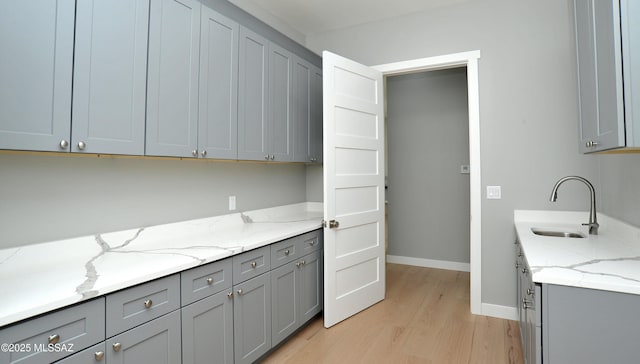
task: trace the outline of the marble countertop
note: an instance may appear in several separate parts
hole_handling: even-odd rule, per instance
[[[604,214],[597,214],[600,227],[598,235],[589,235],[587,227],[580,225],[588,220],[589,212],[532,211],[516,210],[514,214],[515,228],[531,270],[533,282],[579,287],[635,294],[640,294],[640,229],[611,218]],[[536,235],[531,231],[533,227],[549,230],[581,232],[586,238],[549,237]]]
[[[27,318],[98,296],[224,258],[320,228],[323,216],[322,203],[303,203],[259,210],[95,235],[0,250],[0,327]]]

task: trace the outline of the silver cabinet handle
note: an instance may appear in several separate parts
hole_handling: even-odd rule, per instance
[[[523,274],[527,274],[527,272],[528,272],[526,268],[522,268],[522,272]]]
[[[529,288],[528,288],[526,292],[528,296],[529,295],[533,295],[535,291]]]
[[[519,269],[519,264],[520,263],[516,262],[515,267],[517,269]]]
[[[84,150],[86,147],[86,143],[82,141],[79,141],[77,145],[79,150]]]
[[[238,295],[241,295],[239,296],[243,295],[243,291],[244,290],[241,289],[237,290]]]
[[[68,141],[63,139],[63,140],[60,141],[59,146],[62,149],[67,149],[69,147],[69,143]]]
[[[270,159],[270,155],[268,154],[266,155],[265,156],[265,160],[269,160]]]
[[[58,343],[60,339],[60,335],[58,334],[53,334],[55,335],[50,335],[48,338],[48,343],[51,344],[56,344]]]
[[[153,304],[153,303],[151,299],[147,299],[149,300],[145,300],[144,303],[145,308],[150,308]]]
[[[531,309],[533,308],[532,301],[529,301],[523,298],[522,301],[522,308],[526,310],[527,309]]]
[[[275,160],[275,155],[271,155],[270,158],[270,160],[273,160],[271,161]]]
[[[301,266],[301,262],[297,262],[295,265],[297,265],[295,266],[299,268]]]
[[[587,141],[586,143],[586,147],[588,148],[592,148],[597,146],[600,144],[596,141]]]
[[[227,295],[227,296],[229,299],[233,298],[233,292],[229,292]]]
[[[317,240],[311,240],[311,241],[307,243],[311,246],[315,246],[317,242]]]
[[[303,265],[307,264],[306,263],[305,260],[302,260],[301,263]]]
[[[290,254],[290,250],[288,249],[284,251],[285,256],[288,256]]]
[[[193,149],[195,150],[192,150],[192,156],[197,157],[198,153],[197,149]]]
[[[254,262],[251,262],[251,267],[255,269],[257,265],[256,261],[252,261]]]
[[[117,352],[121,350],[122,344],[118,342],[119,343],[114,343],[112,346],[114,351]]]
[[[104,357],[104,352],[100,351],[96,352],[95,352],[94,356],[96,361],[101,361]]]
[[[214,278],[209,277],[206,281],[208,285],[212,285],[214,280],[212,279]]]
[[[335,220],[330,220],[329,223],[329,228],[334,229],[334,228],[338,228],[339,226],[339,222]]]
[[[207,152],[206,150],[202,150],[201,152],[201,156],[204,157],[206,157],[207,153]]]

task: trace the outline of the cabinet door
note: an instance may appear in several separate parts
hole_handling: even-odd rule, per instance
[[[300,294],[299,290],[300,284],[299,282],[300,276],[299,272],[301,265],[299,261],[294,261],[280,267],[271,271],[272,305],[271,315],[272,327],[272,345],[275,346],[294,332],[301,324],[300,319],[299,298]]]
[[[234,287],[234,355],[236,363],[252,363],[268,351],[271,347],[271,279],[270,273],[266,273],[235,286]]]
[[[622,38],[623,66],[625,109],[625,116],[626,136],[627,146],[640,147],[640,2],[633,0],[621,0],[620,3]]]
[[[239,24],[223,16],[204,6],[202,10],[200,70],[200,88],[198,148],[202,156],[210,158],[229,159],[236,159],[238,155],[237,133],[238,129],[238,50]]]
[[[231,292],[223,291],[219,293],[201,300],[182,308],[182,340],[183,344],[182,355],[182,364],[209,363],[233,364],[233,304]]]
[[[309,63],[299,57],[295,57],[293,82],[293,105],[294,109],[293,113],[294,125],[294,161],[299,162],[310,162],[309,150],[310,122],[310,107],[311,87],[312,71]]]
[[[241,26],[240,30],[239,51],[238,122],[238,159],[255,160],[268,160],[270,151],[267,143],[269,139],[267,110],[268,104],[267,94],[268,70],[268,43],[266,39]]]
[[[300,324],[306,322],[312,318],[322,310],[323,302],[322,290],[323,286],[322,281],[323,277],[322,266],[323,268],[321,250],[307,255],[302,258],[299,270],[299,278],[298,282],[299,286],[298,295],[299,293]]]
[[[200,41],[200,3],[196,0],[151,0],[151,8],[149,30],[149,46],[146,151],[146,155],[157,155],[187,157],[196,156],[192,152],[197,149],[198,137],[198,88]]]
[[[309,158],[311,162],[322,163],[323,159],[323,107],[322,76],[322,69],[312,66],[311,83],[310,108],[309,131]]]
[[[38,150],[45,151],[67,151],[70,138],[74,16],[75,16],[75,0],[39,1],[0,1],[0,74],[0,149]]]
[[[145,115],[148,25],[149,13],[149,0],[78,0],[76,13],[75,54],[74,62],[72,128],[72,151],[78,152],[143,155],[144,150]]]
[[[180,363],[181,359],[181,341],[180,318],[180,311],[177,310],[139,326],[107,340],[106,345],[107,363],[112,364],[167,363],[165,364]]]
[[[574,3],[576,30],[581,125],[581,152],[592,152],[625,146],[623,99],[622,88],[622,70],[619,7],[618,1],[575,0]]]
[[[289,52],[273,43],[269,43],[269,77],[268,82],[269,86],[268,90],[269,100],[269,125],[268,132],[270,139],[272,160],[281,161],[293,161],[293,70],[294,66],[293,55]]]

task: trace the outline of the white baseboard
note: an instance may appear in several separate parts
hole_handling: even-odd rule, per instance
[[[401,256],[387,255],[386,260],[387,262],[392,263],[410,265],[431,268],[450,270],[468,272],[470,272],[470,264],[466,263],[426,259]]]
[[[514,307],[498,305],[486,303],[482,303],[482,315],[494,317],[504,319],[518,321],[518,313],[516,308]]]

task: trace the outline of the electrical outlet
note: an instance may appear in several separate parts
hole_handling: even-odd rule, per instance
[[[461,165],[460,169],[460,173],[463,174],[470,174],[470,166],[468,165]]]
[[[229,211],[233,211],[236,210],[236,196],[229,196]]]
[[[501,186],[487,186],[487,199],[501,199]]]

